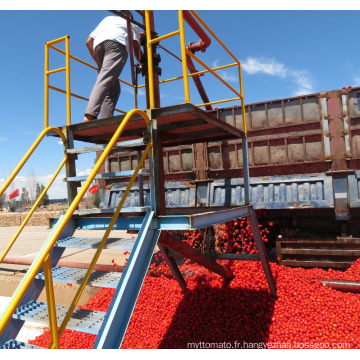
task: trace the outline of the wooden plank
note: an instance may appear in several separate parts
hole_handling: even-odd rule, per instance
[[[282,255],[288,254],[305,255],[312,255],[317,256],[315,255],[334,256],[355,256],[360,257],[360,250],[344,249],[296,249],[282,248],[281,251]]]
[[[344,238],[330,239],[301,239],[277,238],[276,245],[277,257],[281,259],[279,264],[292,267],[312,267],[335,268],[340,268],[345,269],[351,266],[354,262],[349,259],[354,259],[360,257],[360,238]],[[288,259],[287,257],[292,257],[292,259]]]
[[[286,244],[360,244],[360,238],[348,238],[328,239],[322,239],[324,240],[318,239],[295,239],[281,238],[276,240],[276,242],[278,242]]]
[[[325,261],[305,261],[281,260],[281,265],[292,267],[308,267],[329,268],[346,268],[350,267],[353,263],[354,262],[347,262],[341,261],[343,262]]]

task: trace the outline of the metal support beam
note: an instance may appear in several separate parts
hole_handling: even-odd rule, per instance
[[[221,223],[249,215],[252,208],[251,206],[241,207],[235,208],[219,211],[201,214],[189,215],[191,228],[195,229]]]
[[[250,212],[251,206],[247,206],[243,207],[239,207],[220,211],[203,213],[190,215],[182,215],[160,216],[156,219],[157,221],[157,228],[161,230],[189,230],[201,228],[229,221],[238,218],[249,216]]]
[[[75,162],[77,159],[77,154],[68,154],[68,161],[66,165],[66,177],[75,177],[76,175],[76,166]],[[67,185],[68,201],[68,205],[70,206],[77,194],[77,188],[80,184],[72,182],[67,182],[66,187]],[[73,134],[69,129],[67,126],[68,146],[69,150],[74,148],[74,143]]]
[[[168,256],[168,249],[160,243],[158,241],[158,245],[157,245],[164,256],[166,261],[170,268],[173,274],[178,282],[181,289],[184,294],[186,293],[187,284],[178,267],[174,258]],[[166,236],[166,232],[162,232],[160,237]]]
[[[200,265],[214,272],[228,280],[232,280],[234,276],[233,276],[232,272],[203,254],[180,240],[168,234],[165,236],[161,237],[159,241],[163,245],[189,259],[194,261]]]
[[[144,206],[144,198],[143,181],[143,176],[140,172],[138,175],[138,180],[139,198],[139,206]],[[137,153],[137,161],[139,162],[141,158],[141,151],[138,150]]]
[[[250,203],[250,181],[249,168],[248,147],[247,134],[244,133],[242,137],[242,142],[243,162],[243,173],[244,183],[245,205],[249,205]]]
[[[254,208],[250,207],[251,214],[248,218],[253,236],[255,241],[256,247],[259,253],[260,259],[267,279],[271,294],[273,298],[277,299],[275,282],[270,268],[268,256],[265,247],[264,243],[262,239],[255,213]]]
[[[153,224],[154,212],[149,212],[145,217],[143,224],[141,228],[125,269],[115,293],[112,301],[96,340],[93,348],[112,349],[120,348],[138,296],[148,269],[157,241],[160,235],[160,231],[154,228]]]

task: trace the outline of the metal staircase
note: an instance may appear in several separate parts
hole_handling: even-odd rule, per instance
[[[102,239],[94,238],[77,238],[73,236],[76,228],[81,226],[81,217],[87,215],[76,209],[79,201],[95,177],[105,155],[99,160],[88,178],[71,177],[66,178],[69,188],[74,191],[73,182],[85,181],[78,194],[72,198],[69,196],[70,208],[60,218],[22,281],[19,285],[1,319],[1,328],[0,344],[5,348],[23,346],[14,340],[25,321],[38,322],[42,324],[50,324],[52,336],[52,347],[58,348],[59,337],[65,328],[97,334],[100,329],[105,314],[77,309],[76,305],[86,285],[116,288],[126,300],[127,307],[125,311],[129,320],[157,242],[160,232],[155,227],[153,218],[155,212],[149,207],[123,208],[125,200],[140,170],[142,165],[152,146],[151,140],[146,144],[141,140],[130,144],[144,147],[140,161],[135,171],[131,173],[111,174],[111,176],[132,176],[127,189],[116,209],[97,212],[103,216],[102,225],[106,231]],[[132,250],[124,274],[116,272],[110,273],[93,270],[102,250],[106,247],[116,251],[125,249]],[[93,248],[97,249],[93,259],[88,269],[81,269],[61,268],[56,265],[67,247],[76,248]],[[53,286],[53,281],[64,282],[74,284],[81,284],[77,293],[70,307],[55,305]],[[139,230],[137,239],[113,239],[106,244],[114,225],[117,228]],[[139,110],[133,110],[117,128],[122,129],[134,113],[141,113],[149,126],[149,120],[145,114]],[[103,154],[108,153],[114,145],[117,137],[121,134],[121,130],[116,132]],[[45,286],[48,303],[40,303],[36,301]],[[142,216],[124,218],[124,223],[119,217],[121,210],[125,210],[127,214],[135,213]],[[70,165],[68,169],[76,171],[75,158],[68,159]],[[127,147],[128,143],[122,144],[117,143],[117,147]],[[94,151],[93,147],[81,151],[79,152]],[[69,152],[78,152],[71,147]],[[147,133],[151,137],[151,130]],[[143,124],[146,133],[146,128]]]
[[[119,272],[92,271],[87,285],[118,289],[114,297],[120,304],[112,302],[112,307],[107,314],[99,311],[92,311],[76,308],[72,314],[66,327],[68,329],[98,335],[100,332],[97,342],[101,343],[100,347],[105,347],[109,342],[108,328],[110,323],[117,327],[119,323],[117,319],[120,315],[123,329],[115,332],[123,337],[147,270],[159,236],[159,230],[152,229],[154,212],[148,212],[144,218],[140,230],[136,239],[112,239],[112,243],[106,247],[115,250],[121,250],[126,249],[131,250],[131,254],[123,273]],[[35,300],[45,286],[45,276],[44,271],[40,271],[13,316],[0,338],[1,348],[32,348],[27,344],[14,340],[25,320],[44,325],[49,325],[48,304]],[[59,239],[51,253],[52,260],[59,259],[67,247],[77,248],[92,247],[99,243],[99,239],[89,238],[76,238],[67,235],[65,238]],[[63,268],[56,266],[52,266],[52,280],[58,282],[76,284],[81,284],[86,274],[86,269]],[[63,321],[70,307],[56,304],[56,312],[58,325]],[[119,316],[119,309],[122,309]],[[117,223],[117,227],[122,226]]]

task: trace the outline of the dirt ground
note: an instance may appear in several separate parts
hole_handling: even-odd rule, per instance
[[[35,211],[29,220],[27,224],[29,226],[49,226],[50,219],[57,218],[59,217],[61,212],[66,210],[68,207],[67,203],[53,203],[55,204],[49,204],[47,207],[41,206],[37,209]],[[1,232],[1,227],[18,226],[22,223],[31,207],[27,207],[25,212],[0,212],[0,230]],[[87,209],[92,208],[92,205],[87,199],[79,204],[79,209]]]

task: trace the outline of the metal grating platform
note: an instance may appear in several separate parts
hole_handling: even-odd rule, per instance
[[[66,237],[66,238],[58,240],[54,246],[60,247],[73,248],[78,248],[97,249],[99,245],[103,238],[96,238],[74,237]],[[130,250],[133,248],[136,238],[109,238],[106,242],[104,249],[121,250]]]
[[[44,348],[33,345],[31,345],[27,343],[21,342],[13,339],[0,346],[0,349],[44,349]]]
[[[115,212],[116,208],[109,208],[105,209],[90,209],[78,210],[74,211],[74,215],[87,215],[108,214],[112,214]],[[132,207],[123,207],[120,212],[121,213],[142,213],[147,212],[151,210],[151,206],[141,206],[137,207],[136,206]]]
[[[76,284],[81,284],[81,283],[85,276],[87,269],[80,269],[60,267],[56,266],[52,268],[52,276],[54,281],[58,282]],[[87,284],[93,286],[111,288],[115,289],[120,281],[122,274],[121,272],[113,272],[97,271],[93,271]],[[44,273],[40,271],[36,278],[38,279],[45,280]]]
[[[142,148],[146,145],[144,139],[134,139],[136,140],[132,140],[121,142],[119,142],[114,145],[113,149],[127,149],[131,148],[132,150],[140,148]],[[80,148],[68,149],[67,148],[66,153],[74,154],[91,153],[89,152],[103,151],[106,147],[106,145],[94,145],[92,146],[82,147]]]
[[[241,138],[243,133],[242,131],[228,124],[224,121],[201,109],[192,104],[182,104],[178,105],[151,110],[151,118],[157,120],[157,131],[161,134],[163,146],[175,146],[185,144],[192,144],[198,142],[212,141],[224,139]],[[67,127],[69,132],[73,133],[74,140],[100,144],[104,144],[108,142],[125,116],[120,116],[83,123],[74,124]],[[134,115],[127,125],[120,139],[125,141],[143,137],[143,134],[146,129],[145,122],[139,115]]]
[[[76,308],[68,324],[67,329],[88,333],[97,335],[106,314],[105,312],[85,310]],[[46,325],[50,324],[49,323],[47,305],[47,303],[31,301],[30,302],[22,306],[15,311],[13,318],[26,321],[29,321]],[[58,321],[58,325],[63,320],[69,307],[61,305],[56,305],[56,312]]]
[[[133,170],[128,170],[126,171],[120,171],[109,173],[105,173],[96,175],[94,179],[96,180],[103,179],[116,179],[122,177],[130,177],[136,172]],[[77,177],[72,177],[64,178],[63,181],[68,182],[86,181],[88,177],[89,176],[75,176]],[[138,174],[149,174],[149,170],[147,169],[140,169]]]

